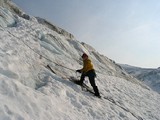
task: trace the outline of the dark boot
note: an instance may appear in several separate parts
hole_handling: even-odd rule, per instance
[[[84,81],[75,81],[75,83],[82,86],[83,82]]]

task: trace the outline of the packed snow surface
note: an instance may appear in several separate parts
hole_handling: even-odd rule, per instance
[[[69,37],[50,29],[45,25],[40,24],[36,18],[30,16],[30,20],[27,20],[18,16],[14,15],[6,9],[0,8],[1,15],[0,18],[0,72],[0,120],[160,120],[160,95],[153,91],[133,82],[133,80],[128,80],[130,77],[124,74],[124,73],[120,68],[116,67],[115,63],[106,58],[102,57],[90,48],[74,39],[69,39]],[[96,82],[102,96],[102,98],[100,99],[85,91],[80,87],[69,81],[68,79],[71,75],[79,79],[79,75],[75,73],[75,70],[82,67],[80,57],[83,51],[84,52],[88,53],[93,61],[97,74]],[[47,65],[50,65],[53,71],[46,68]],[[86,78],[86,84],[89,84]]]

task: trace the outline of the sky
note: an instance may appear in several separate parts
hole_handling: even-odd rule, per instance
[[[78,41],[84,42],[92,46],[100,53],[104,55],[118,63],[127,64],[140,67],[147,68],[155,68],[160,67],[160,31],[160,0],[82,0],[21,0],[13,0],[19,7],[29,15],[41,17],[46,19],[52,23],[66,30],[74,35]]]

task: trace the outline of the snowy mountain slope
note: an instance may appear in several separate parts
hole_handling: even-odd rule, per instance
[[[23,14],[25,14],[19,7],[10,0],[0,0],[0,6],[7,9],[13,13],[14,13],[22,17],[26,15]]]
[[[4,17],[0,17],[1,21],[0,34],[0,99],[0,119],[5,120],[60,120],[58,119],[67,120],[111,120],[159,120],[160,116],[159,112],[160,110],[159,94],[143,87],[133,78],[123,71],[120,66],[116,65],[113,61],[98,53],[90,46],[79,42],[71,35],[62,29],[58,28],[59,32],[56,31],[41,23],[36,18],[29,16],[29,20],[18,16],[1,7],[0,12]],[[69,81],[68,77],[72,76],[79,77],[74,71],[82,67],[80,57],[83,51],[84,52],[88,53],[94,63],[97,73],[98,78],[95,80],[103,97],[102,99],[97,98],[89,93],[84,91],[78,86]],[[45,67],[49,64],[55,73],[52,72]]]
[[[160,70],[159,68],[155,69],[150,69],[135,67],[127,65],[122,65],[123,68],[130,74],[143,82],[147,85],[152,89],[155,91],[158,91],[156,92],[160,93]]]

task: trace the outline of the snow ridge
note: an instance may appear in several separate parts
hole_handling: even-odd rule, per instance
[[[137,67],[126,65],[121,65],[127,72],[141,81],[147,85],[152,89],[157,92],[160,93],[160,70],[159,68],[155,69],[151,69],[150,67],[150,69]]]

